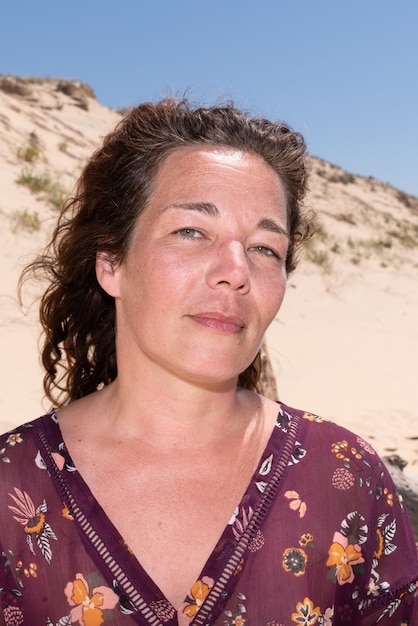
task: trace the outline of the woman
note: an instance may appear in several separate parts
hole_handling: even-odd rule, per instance
[[[111,624],[271,626],[281,624],[412,624],[417,562],[410,522],[380,460],[364,440],[318,417],[268,400],[256,393],[259,370],[259,349],[264,333],[280,307],[299,245],[311,230],[311,218],[302,210],[306,184],[305,143],[285,125],[253,119],[229,105],[197,110],[185,101],[167,100],[134,108],[92,157],[81,177],[76,195],[63,212],[48,252],[29,268],[48,277],[49,285],[41,304],[46,392],[58,409],[3,437],[1,537],[3,555],[2,600],[4,624]]]

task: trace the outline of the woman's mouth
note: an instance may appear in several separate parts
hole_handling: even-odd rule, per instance
[[[199,324],[207,327],[217,332],[222,334],[235,335],[240,333],[245,328],[245,324],[243,320],[236,316],[228,316],[215,312],[205,312],[194,315],[191,315],[190,318]]]

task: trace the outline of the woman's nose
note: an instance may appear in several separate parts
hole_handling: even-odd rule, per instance
[[[212,251],[213,256],[211,259],[209,268],[207,274],[207,280],[209,285],[214,288],[223,285],[227,286],[234,290],[239,290],[241,294],[248,292],[250,285],[250,280],[248,260],[245,248],[242,243],[236,240],[231,240],[215,247]]]

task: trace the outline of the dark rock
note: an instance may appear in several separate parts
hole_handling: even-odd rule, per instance
[[[407,464],[408,463],[396,454],[384,457],[383,459],[394,481],[398,492],[402,497],[405,505],[409,513],[416,538],[418,542],[418,478],[404,473],[403,471]]]

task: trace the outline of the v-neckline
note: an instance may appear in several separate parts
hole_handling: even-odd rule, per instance
[[[288,424],[280,428],[284,420],[277,419],[255,470],[240,502],[228,523],[221,534],[216,546],[204,564],[196,584],[201,582],[200,589],[207,590],[207,596],[198,598],[193,597],[194,584],[180,607],[174,607],[141,564],[139,558],[130,551],[123,538],[91,491],[81,474],[77,471],[59,470],[52,455],[53,451],[65,449],[69,466],[71,462],[62,435],[56,412],[52,411],[38,420],[41,427],[34,430],[39,442],[43,443],[41,452],[57,489],[78,523],[88,553],[103,570],[104,563],[110,570],[109,583],[118,574],[136,598],[136,606],[151,626],[161,626],[157,608],[163,609],[170,620],[164,619],[164,626],[175,626],[179,623],[177,618],[189,607],[186,615],[190,615],[190,626],[202,623],[198,618],[200,607],[225,575],[225,571],[232,558],[232,568],[237,560],[233,558],[241,539],[249,529],[249,522],[259,508],[271,478],[275,475],[278,482],[287,464],[286,457],[291,455],[298,425],[293,425],[294,436],[290,437]],[[239,580],[239,573],[231,571],[231,575],[224,584],[229,588]],[[284,436],[278,438],[276,433],[278,425]],[[241,557],[240,550],[236,564],[237,568]],[[276,467],[281,460],[283,467]]]

